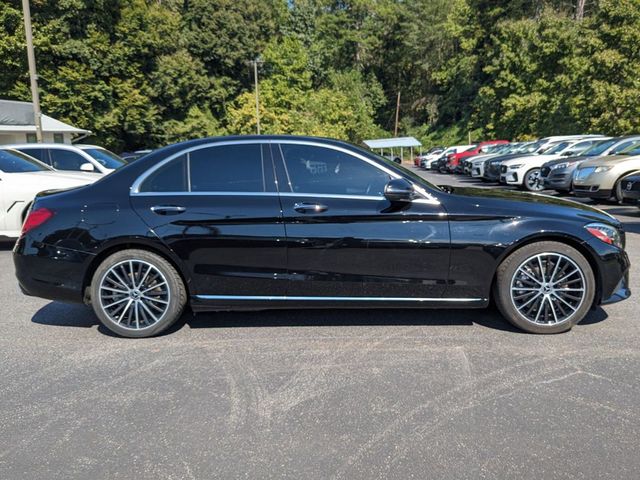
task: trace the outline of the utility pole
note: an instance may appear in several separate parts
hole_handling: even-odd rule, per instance
[[[43,142],[43,137],[41,115],[37,78],[35,58],[33,43],[31,19],[29,0],[22,0],[24,19],[26,41],[32,98],[33,109],[34,113],[34,121],[36,129],[36,136],[38,144]]]
[[[401,94],[398,90],[397,99],[395,117],[394,137],[397,137],[398,133],[399,114],[400,106],[400,102]]]
[[[262,64],[263,62],[259,57],[254,58],[256,59],[246,62],[252,66],[253,66],[254,82],[254,86],[256,103],[255,108],[256,106],[256,120],[257,134],[260,135],[261,133],[260,121],[259,100],[258,72],[258,64]]]

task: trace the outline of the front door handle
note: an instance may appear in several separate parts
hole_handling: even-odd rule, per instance
[[[319,213],[327,211],[328,207],[325,205],[317,203],[301,202],[294,204],[294,210],[300,213]]]
[[[150,210],[154,213],[160,215],[173,215],[182,213],[186,211],[186,207],[174,205],[157,205],[151,207]]]

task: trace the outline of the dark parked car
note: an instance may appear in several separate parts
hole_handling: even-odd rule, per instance
[[[581,163],[599,156],[615,155],[632,145],[640,141],[640,137],[635,136],[612,138],[600,141],[580,155],[568,158],[561,158],[545,163],[540,170],[540,178],[546,189],[553,189],[560,192],[568,192],[572,190],[573,184],[573,176],[576,170]]]
[[[201,139],[159,149],[90,186],[38,195],[14,250],[15,271],[21,288],[26,294],[63,301],[89,303],[104,326],[122,336],[143,337],[161,333],[176,321],[187,306],[196,311],[247,309],[375,307],[388,308],[483,308],[493,297],[505,318],[530,333],[564,332],[583,319],[592,306],[628,298],[628,262],[622,225],[613,217],[597,209],[554,198],[497,190],[435,186],[395,163],[348,143],[308,137],[252,136]]]
[[[622,178],[620,182],[620,189],[619,198],[621,198],[623,203],[628,203],[637,204],[640,208],[640,171],[638,171],[633,173]]]

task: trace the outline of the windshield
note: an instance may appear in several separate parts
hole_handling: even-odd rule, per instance
[[[608,148],[612,146],[617,141],[614,139],[607,140],[598,142],[589,148],[585,150],[582,154],[585,156],[598,156],[605,152]]]
[[[533,153],[538,151],[544,144],[542,141],[538,141],[531,143],[527,143],[523,145],[514,152],[515,153]]]
[[[127,163],[116,155],[108,150],[95,148],[89,148],[87,149],[82,149],[88,154],[106,168],[111,169],[116,169],[123,166]]]
[[[571,144],[568,142],[562,142],[560,143],[555,145],[550,148],[546,151],[543,153],[546,155],[551,155],[559,153],[568,147]]]
[[[614,155],[619,154],[629,148],[630,146],[638,144],[639,141],[640,143],[640,139],[632,139],[634,140],[629,140],[622,142],[617,145],[610,151],[609,155]]]
[[[624,155],[640,155],[640,141],[634,141],[631,145],[622,151],[621,151],[617,154]]]
[[[51,170],[38,161],[31,157],[15,150],[0,150],[0,171],[7,173],[19,173],[43,171],[49,171]]]
[[[588,149],[594,144],[594,140],[589,140],[587,141],[583,141],[573,145],[568,148],[567,151],[570,151],[572,155],[575,155],[583,153],[584,151]]]

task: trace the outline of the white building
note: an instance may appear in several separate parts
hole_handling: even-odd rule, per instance
[[[0,144],[33,143],[37,141],[32,102],[26,102],[7,100],[0,100]],[[69,144],[73,141],[86,136],[90,134],[90,131],[74,127],[46,115],[42,115],[43,142],[52,143],[65,143]]]

